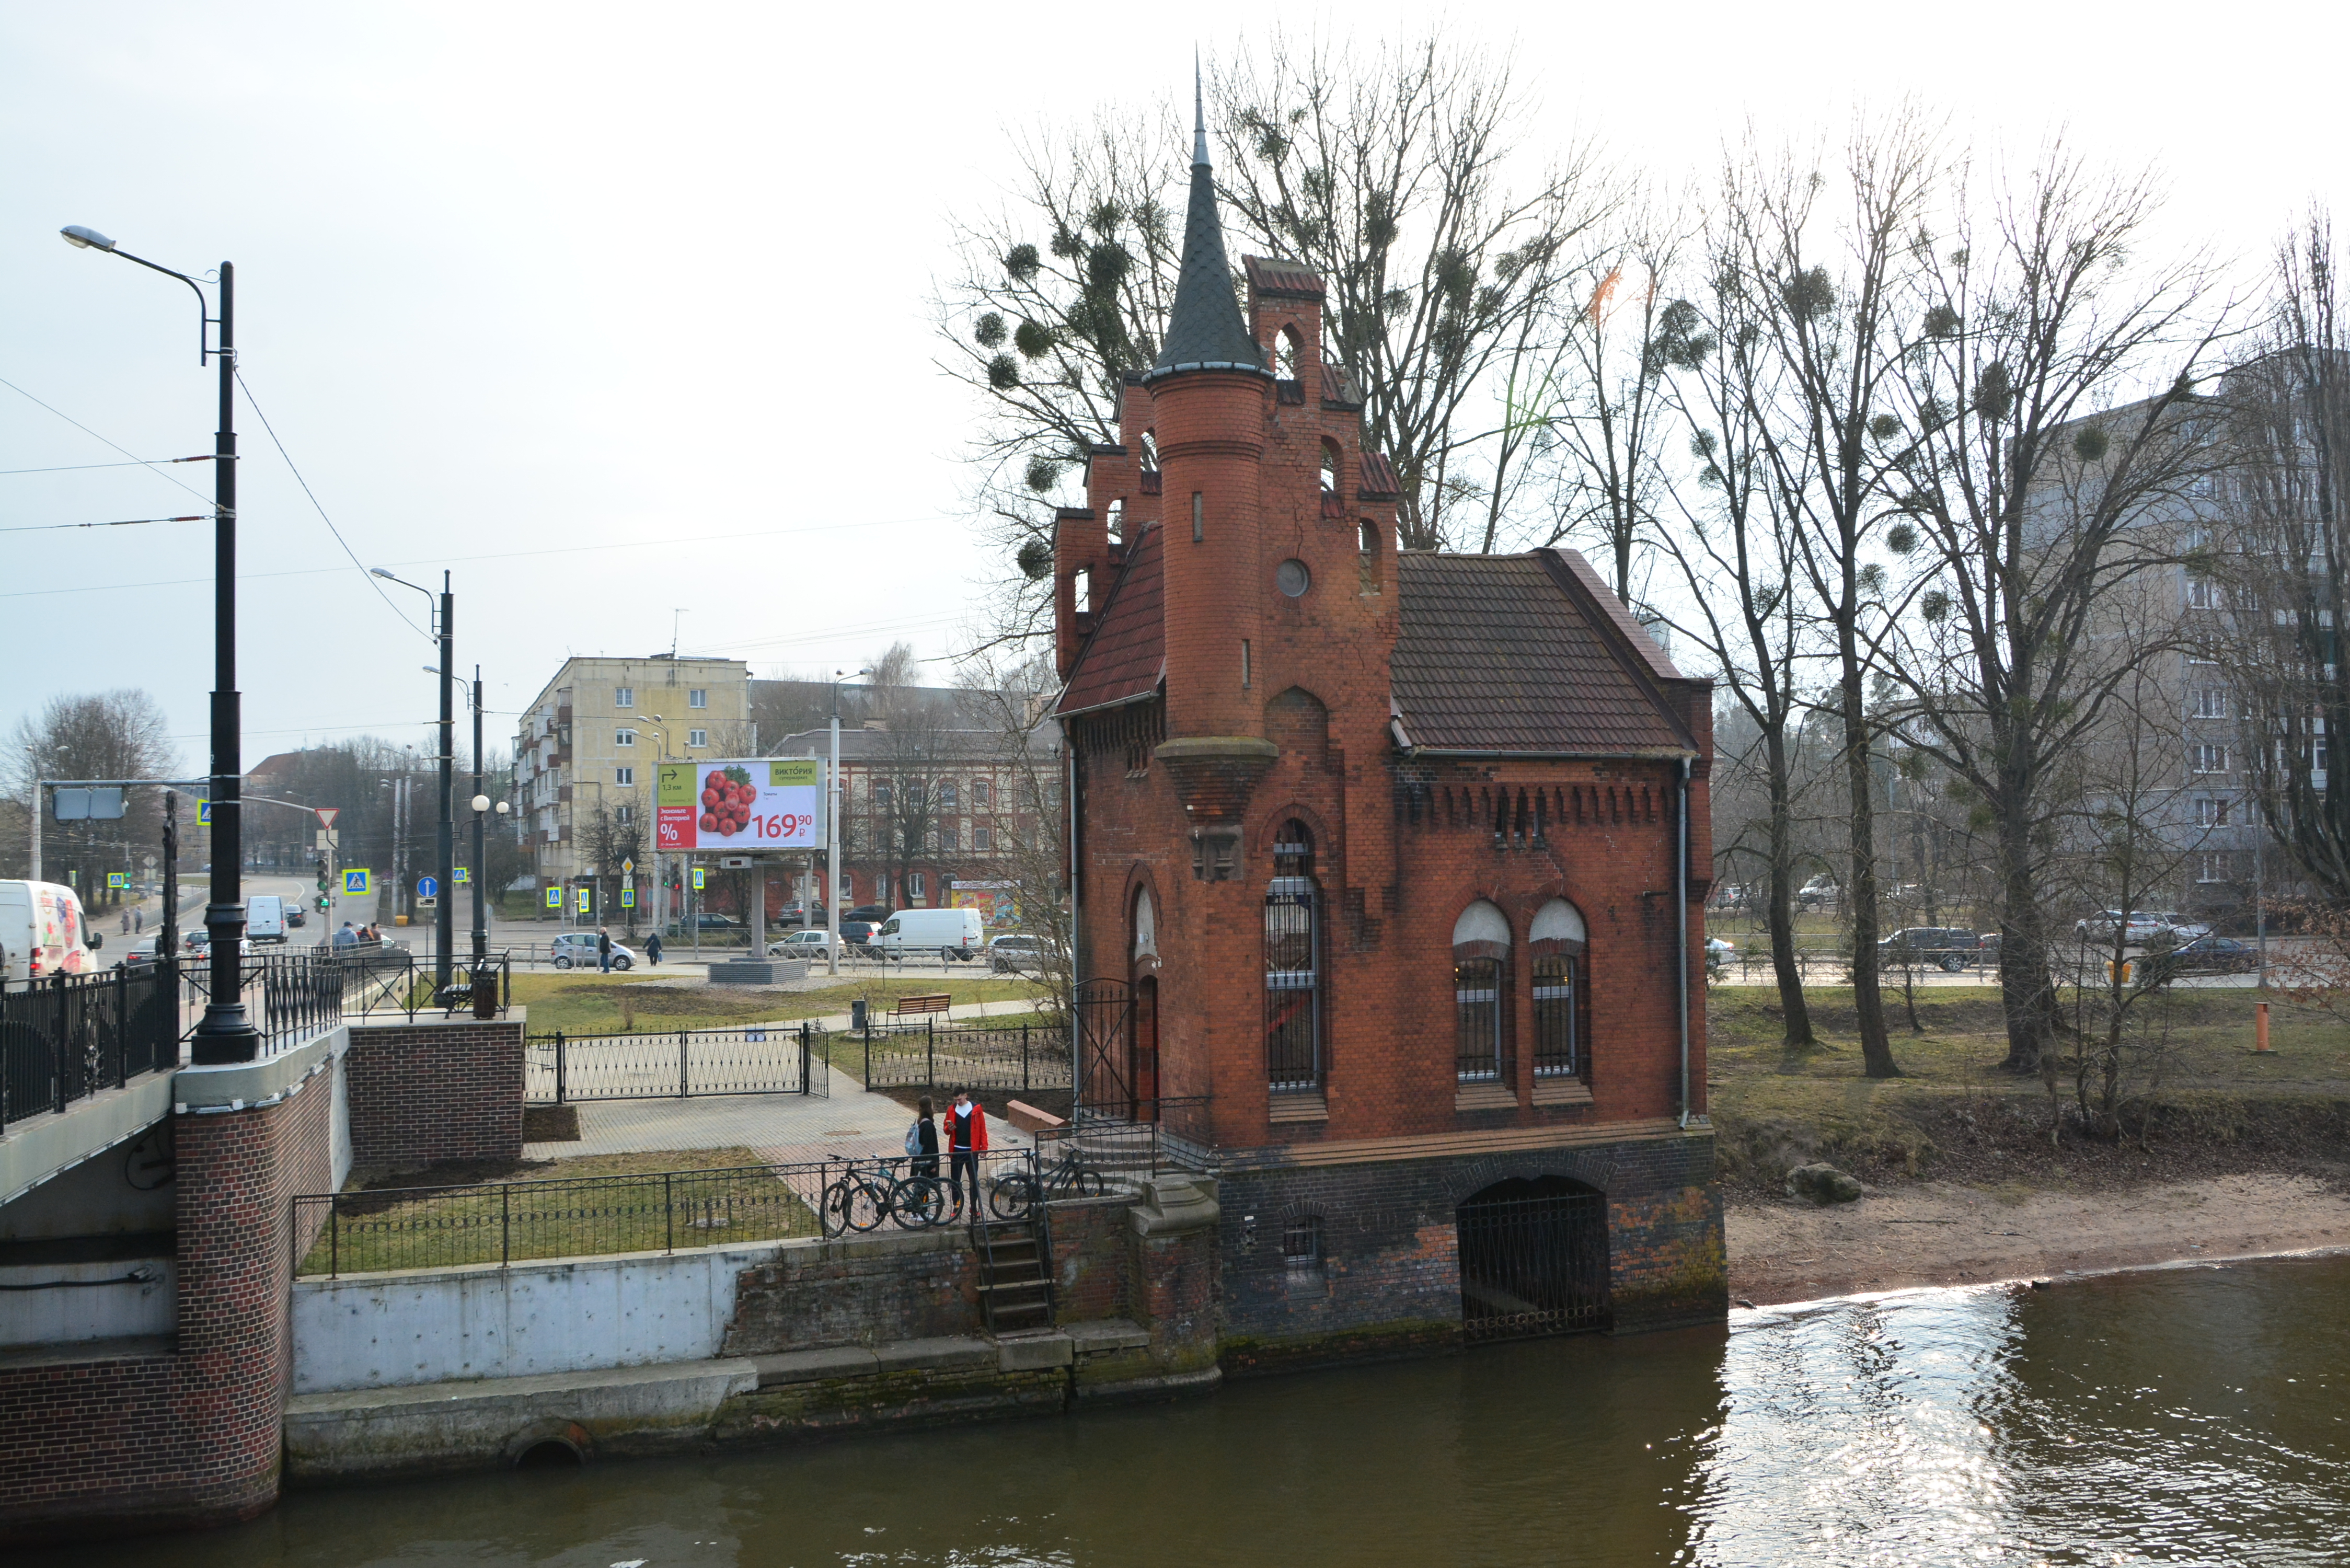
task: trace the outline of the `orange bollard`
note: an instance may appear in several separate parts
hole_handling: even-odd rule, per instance
[[[2268,1002],[2256,1002],[2255,1054],[2272,1054],[2270,1043],[2270,1010]]]

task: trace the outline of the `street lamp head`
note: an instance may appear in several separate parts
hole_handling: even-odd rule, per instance
[[[389,569],[379,566],[370,569],[370,575],[388,580],[399,581]]]
[[[495,813],[502,817],[510,814],[511,809],[510,805],[506,801],[501,800],[495,804]]]
[[[83,225],[74,224],[63,227],[60,232],[63,238],[77,248],[94,248],[110,252],[115,249],[116,242],[95,230]]]
[[[473,810],[478,814],[486,813],[490,808],[492,804],[487,794],[476,794],[472,798],[471,805]]]

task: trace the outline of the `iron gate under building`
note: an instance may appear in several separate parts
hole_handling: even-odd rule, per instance
[[[1566,1178],[1547,1175],[1533,1179],[1511,1179],[1486,1188],[1461,1204],[1456,1213],[1465,1335],[1471,1343],[1604,1329],[1608,1324],[1607,1216],[1605,1195]]]

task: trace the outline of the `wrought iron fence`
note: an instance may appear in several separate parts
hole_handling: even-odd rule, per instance
[[[647,1033],[574,1035],[559,1031],[527,1040],[525,1047],[525,1101],[544,1105],[585,1101],[761,1094],[828,1095],[828,1064],[821,1031],[809,1023]]]
[[[251,1025],[263,1036],[262,1054],[274,1055],[343,1022],[346,969],[340,961],[314,950],[287,953],[247,953],[241,959],[239,993]],[[190,1012],[185,1032],[192,1034],[209,1002],[209,962],[200,958],[185,965],[184,983]]]
[[[962,1221],[975,1200],[997,1218],[1020,1212],[1036,1190],[1065,1196],[1038,1179],[1032,1149],[983,1152],[963,1202],[954,1202],[950,1183],[959,1175],[943,1154],[934,1161],[834,1159],[685,1171],[400,1188],[299,1196],[291,1200],[296,1276],[367,1273],[606,1255],[868,1231],[883,1226],[921,1230]]]
[[[976,1091],[1020,1092],[1073,1087],[1067,1036],[1061,1029],[1025,1024],[1014,1027],[991,1026],[984,1020],[948,1021],[927,1019],[920,1023],[872,1023],[854,1033],[861,1051],[863,1081],[868,1088],[967,1088]]]
[[[1165,1096],[1136,1103],[1134,1116],[1107,1115],[1090,1107],[1078,1107],[1070,1126],[1035,1134],[1039,1153],[1047,1167],[1074,1156],[1114,1181],[1133,1180],[1164,1172],[1211,1173],[1215,1168],[1210,1116],[1211,1096]]]
[[[161,962],[82,975],[63,975],[11,987],[0,993],[0,1127],[45,1112],[62,1112],[72,1103],[152,1071],[170,1071],[180,1064],[178,980],[170,962]]]

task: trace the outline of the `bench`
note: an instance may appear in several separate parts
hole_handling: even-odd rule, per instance
[[[891,1018],[918,1017],[927,1015],[945,1016],[950,1012],[951,1002],[951,993],[914,993],[899,998],[890,1008]]]

